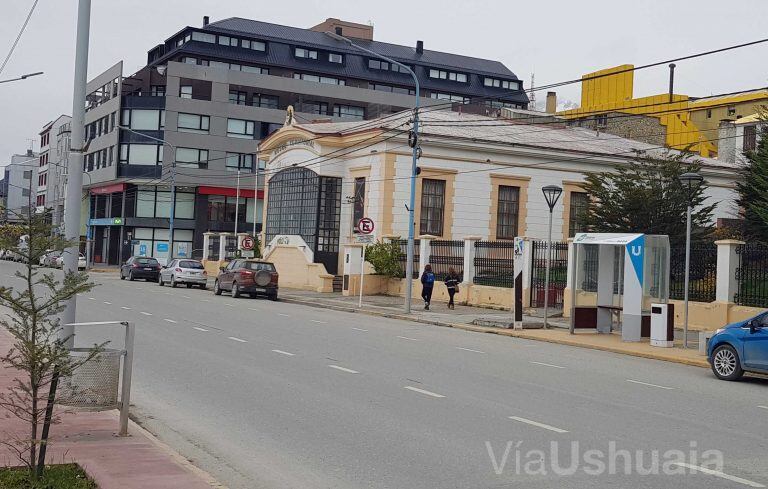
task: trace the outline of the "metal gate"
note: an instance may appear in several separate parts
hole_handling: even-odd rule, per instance
[[[563,309],[564,290],[566,286],[567,274],[568,250],[567,242],[551,242],[551,262],[549,278],[549,302],[548,306],[557,309]],[[531,264],[531,295],[530,299],[531,307],[544,307],[547,248],[547,241],[531,241],[531,248],[532,257]]]

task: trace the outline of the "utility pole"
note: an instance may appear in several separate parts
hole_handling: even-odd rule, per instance
[[[238,163],[236,186],[236,201],[235,212],[235,226],[234,230],[236,239],[237,239],[239,219],[239,209],[240,187],[240,177],[241,173],[240,168],[240,163]]]
[[[168,256],[166,260],[166,266],[173,258],[174,234],[175,204],[176,206],[176,170],[175,147],[174,148],[174,155],[171,164],[171,175],[172,179],[171,188],[171,201],[169,223],[169,236],[168,240],[169,244]]]
[[[72,152],[69,164],[65,206],[65,238],[71,243],[63,254],[63,269],[65,273],[76,273],[78,269],[81,200],[82,188],[84,129],[89,39],[91,0],[79,0],[78,9],[76,47],[71,135]],[[67,326],[76,322],[76,295],[65,302],[65,308],[61,316],[62,328],[60,332],[60,339],[66,339],[64,346],[71,349],[74,344],[74,326]]]

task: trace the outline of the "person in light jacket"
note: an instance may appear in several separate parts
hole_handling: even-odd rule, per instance
[[[432,272],[432,268],[430,264],[427,264],[421,277],[422,288],[422,292],[421,296],[425,303],[425,310],[429,310],[435,279],[434,273]]]
[[[459,277],[457,273],[453,267],[450,267],[447,275],[444,281],[449,295],[448,309],[455,309],[454,299],[454,295],[458,292]]]

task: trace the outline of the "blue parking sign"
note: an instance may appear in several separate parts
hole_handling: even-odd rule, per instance
[[[140,244],[139,247],[139,255],[142,256],[146,256],[147,250],[147,245],[145,244]]]

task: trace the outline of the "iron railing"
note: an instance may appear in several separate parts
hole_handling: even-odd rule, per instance
[[[743,306],[764,307],[768,306],[768,245],[755,243],[739,245],[736,249],[738,260],[738,266],[736,270],[737,292],[735,298],[736,303]]]
[[[566,286],[567,276],[568,248],[567,242],[551,242],[551,259],[549,279],[549,288],[548,307],[563,308],[564,290]],[[532,262],[531,267],[531,307],[544,307],[546,275],[547,241],[531,241]]]
[[[717,246],[713,243],[691,243],[689,275],[689,300],[701,302],[715,302],[716,292],[717,262]],[[685,245],[670,248],[670,280],[669,299],[684,300],[685,284]]]
[[[514,288],[514,245],[513,241],[478,241],[474,242],[475,250],[474,264],[475,272],[473,279],[473,284],[510,288]]]
[[[397,241],[400,248],[399,262],[400,266],[400,271],[399,278],[406,278],[407,258],[407,253],[408,239],[401,239]],[[419,278],[420,247],[420,240],[416,239],[414,240],[413,273],[413,278]]]
[[[461,282],[463,276],[464,240],[433,240],[430,244],[430,257],[429,262],[435,275],[436,280],[444,281],[447,276],[449,268],[454,268]]]

